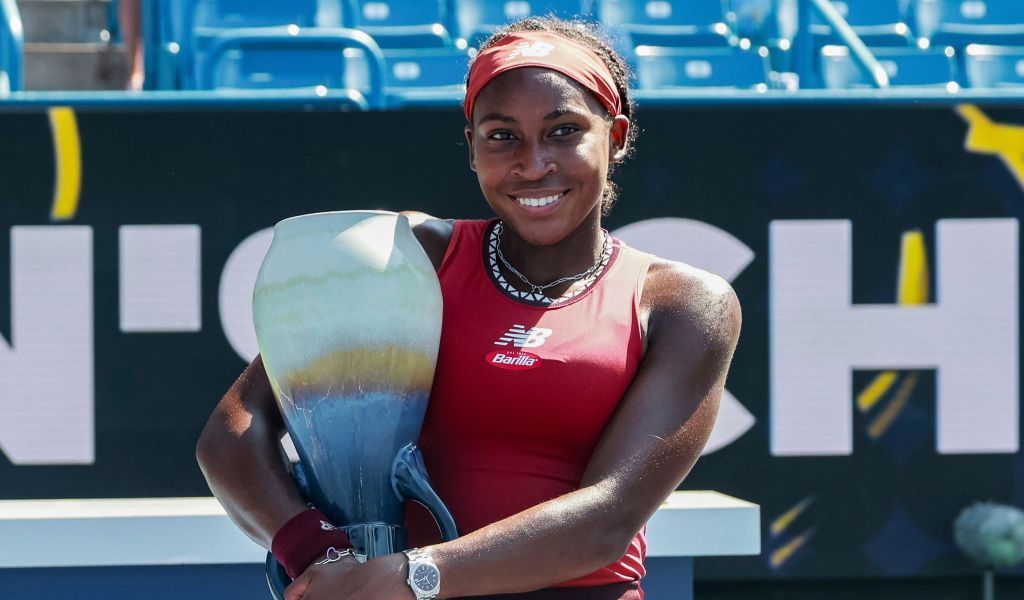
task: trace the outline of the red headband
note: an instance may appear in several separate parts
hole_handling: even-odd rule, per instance
[[[552,32],[544,31],[523,31],[506,35],[493,45],[477,55],[471,66],[464,106],[465,116],[471,123],[475,100],[482,88],[496,76],[510,70],[523,67],[541,67],[561,73],[569,77],[594,94],[613,117],[621,113],[621,100],[611,72],[603,60],[595,53],[574,40]]]

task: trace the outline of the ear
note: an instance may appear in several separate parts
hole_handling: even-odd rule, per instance
[[[471,126],[467,125],[464,130],[464,133],[466,138],[469,155],[469,167],[471,171],[476,171],[475,164],[475,156],[473,142],[473,132]]]
[[[631,127],[631,123],[627,117],[621,114],[614,117],[610,126],[609,137],[610,145],[609,143],[610,159],[613,162],[617,162],[623,159],[626,155],[628,151],[629,128]]]

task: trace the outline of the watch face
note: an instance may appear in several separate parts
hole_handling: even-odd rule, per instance
[[[416,587],[423,592],[427,592],[431,591],[437,587],[439,583],[439,574],[436,568],[425,564],[417,565],[413,573],[412,580]]]

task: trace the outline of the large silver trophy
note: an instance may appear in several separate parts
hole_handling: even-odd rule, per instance
[[[403,215],[381,211],[345,211],[298,216],[279,222],[253,291],[253,315],[259,348],[268,377],[300,459],[295,478],[308,501],[328,515],[350,537],[358,552],[369,558],[405,549],[404,513],[406,500],[418,501],[432,512],[446,541],[457,537],[454,520],[430,486],[415,442],[419,436],[432,383],[441,330],[442,306],[440,287],[432,265]],[[269,554],[267,575],[274,596],[281,599],[289,578]]]

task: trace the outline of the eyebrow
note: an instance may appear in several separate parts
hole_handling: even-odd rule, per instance
[[[492,120],[508,123],[517,123],[517,121],[514,117],[495,112],[492,112],[482,117],[479,122],[480,125],[487,121]],[[554,110],[543,117],[543,120],[548,121],[556,119],[567,114],[582,114],[578,111],[565,107]]]

